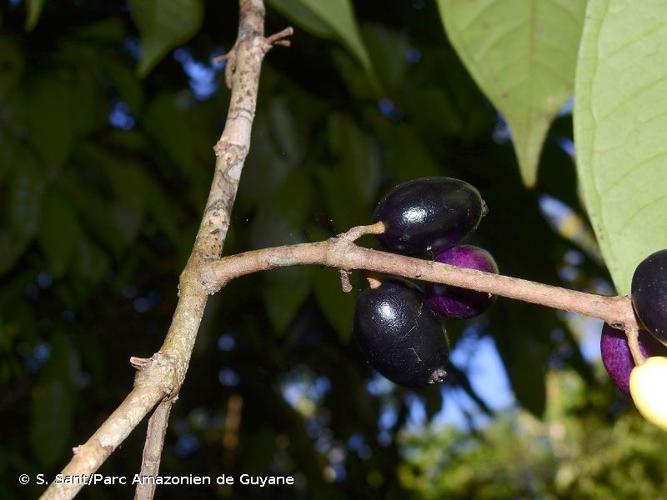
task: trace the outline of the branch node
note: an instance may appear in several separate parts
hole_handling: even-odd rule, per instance
[[[130,361],[131,366],[137,370],[141,371],[148,367],[151,364],[152,360],[151,358],[145,358],[132,356],[129,361]]]
[[[385,229],[385,224],[381,221],[375,223],[370,225],[360,226],[356,226],[343,233],[341,233],[336,237],[343,239],[353,242],[365,235],[371,234],[376,235],[384,233]]]
[[[278,45],[286,47],[290,47],[292,43],[288,40],[284,39],[294,34],[294,30],[291,26],[269,36],[264,39],[265,47],[265,53],[274,45]]]
[[[343,269],[339,270],[342,290],[345,293],[349,293],[351,292],[353,288],[350,279],[351,274],[350,271]]]

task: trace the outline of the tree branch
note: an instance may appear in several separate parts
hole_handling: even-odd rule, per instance
[[[170,414],[175,399],[168,399],[161,402],[153,412],[148,423],[147,433],[142,458],[142,464],[140,472],[141,477],[153,477],[158,475],[160,461]],[[153,482],[140,482],[137,486],[135,493],[135,500],[151,500],[154,496],[157,485]]]
[[[599,318],[612,326],[629,331],[639,329],[629,298],[621,296],[604,296],[577,291],[497,274],[462,268],[440,263],[360,247],[353,242],[365,232],[377,234],[377,225],[356,227],[345,233],[325,241],[261,249],[222,258],[203,270],[202,283],[212,294],[232,279],[255,272],[294,265],[315,264],[346,270],[356,269],[390,274],[407,278],[451,285]]]
[[[208,297],[207,291],[201,284],[200,275],[208,260],[218,258],[222,251],[242,170],[250,145],[251,129],[255,113],[261,65],[265,54],[274,44],[285,45],[283,38],[292,33],[290,28],[268,38],[264,38],[264,20],[265,12],[263,0],[240,0],[239,26],[237,39],[227,58],[226,80],[231,89],[230,104],[224,130],[214,149],[216,158],[214,175],[207,203],[191,255],[179,279],[179,300],[163,345],[151,358],[132,358],[132,365],[138,369],[133,389],[121,404],[106,420],[86,443],[74,449],[74,456],[61,473],[66,476],[88,476],[96,471],[146,415],[160,402],[168,398],[174,401],[185,377],[196,337]],[[66,499],[74,497],[84,485],[52,482],[41,498],[48,499]],[[152,419],[153,429],[149,436],[163,436],[166,429],[166,414]],[[157,449],[153,443],[147,443],[148,451]],[[156,472],[159,463],[150,466]],[[162,413],[170,405],[161,406]]]

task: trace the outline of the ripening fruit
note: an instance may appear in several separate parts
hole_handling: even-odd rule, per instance
[[[612,381],[618,389],[627,395],[630,394],[629,382],[631,373],[635,365],[629,347],[626,335],[624,331],[614,328],[604,323],[601,335],[600,345],[602,361]],[[649,334],[642,330],[638,336],[640,350],[645,357],[655,356],[663,353],[667,354],[667,350]]]
[[[467,319],[478,315],[485,311],[493,301],[493,296],[490,294],[442,284],[432,283],[427,286],[426,292],[427,302],[432,311],[445,318],[456,319]],[[483,249],[472,245],[461,245],[443,251],[436,257],[435,261],[459,267],[494,273],[498,273],[498,267],[490,253]]]
[[[661,356],[649,357],[642,365],[634,367],[631,373],[630,378],[630,392],[633,400],[638,410],[646,420],[651,422],[664,430],[667,430],[667,391],[665,391],[665,381],[667,381],[667,358]]]
[[[479,193],[473,186],[461,180],[445,177],[424,177],[398,185],[379,202],[373,216],[373,222],[382,221],[385,225],[385,232],[378,237],[384,248],[395,253],[410,255],[418,255],[435,254],[456,244],[476,228],[486,211],[486,206]]]
[[[445,331],[440,322],[424,303],[423,294],[417,289],[399,281],[386,281],[377,287],[364,290],[357,299],[354,321],[354,336],[370,365],[387,378],[398,384],[411,387],[418,387],[442,382],[446,375],[445,366],[448,359],[449,349]]]
[[[667,346],[667,250],[661,250],[652,254],[641,262],[637,267],[632,278],[631,295],[633,306],[639,320],[649,332],[661,342]]]

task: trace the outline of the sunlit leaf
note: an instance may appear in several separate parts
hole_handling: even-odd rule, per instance
[[[469,71],[480,87],[504,116],[512,130],[514,145],[524,183],[530,187],[535,184],[541,148],[550,123],[572,93],[576,57],[584,16],[585,0],[494,0],[472,1],[438,0],[441,16],[449,38]]]
[[[129,0],[131,15],[139,30],[142,47],[142,53],[139,68],[140,74],[144,76],[172,49],[189,40],[199,29],[203,21],[204,8],[201,0]]]
[[[625,294],[629,291],[632,273],[639,262],[654,251],[667,247],[667,149],[664,132],[667,128],[667,30],[663,21],[667,15],[667,4],[657,0],[638,2],[615,0],[590,0],[577,70],[575,112],[574,116],[579,178],[587,209],[605,260],[619,293]]]

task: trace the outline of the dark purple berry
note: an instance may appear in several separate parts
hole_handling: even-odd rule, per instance
[[[356,305],[354,321],[354,336],[360,348],[366,356],[370,365],[387,378],[400,385],[411,387],[419,387],[442,382],[446,375],[445,366],[448,360],[449,350],[446,333],[440,321],[425,305],[423,295],[420,291],[404,283],[396,281],[386,281],[376,288],[365,289],[359,296]]]
[[[476,228],[486,211],[486,206],[479,193],[473,186],[461,180],[445,177],[424,177],[398,185],[379,202],[373,216],[373,222],[382,221],[385,225],[385,232],[378,237],[383,247],[392,252],[409,255],[433,255],[456,244]]]
[[[604,324],[601,335],[600,345],[602,360],[605,367],[612,381],[618,389],[627,395],[630,395],[629,386],[630,373],[635,366],[629,347],[625,332]],[[649,334],[643,330],[639,332],[639,344],[642,354],[646,357],[658,355],[663,355],[667,350]]]
[[[633,305],[636,315],[647,331],[657,338],[661,342],[667,346],[667,250],[661,250],[652,254],[641,262],[637,267],[632,278],[631,295]]]
[[[492,302],[494,297],[490,294],[442,284],[431,283],[427,287],[426,292],[427,302],[430,308],[437,314],[443,317],[453,319],[467,319],[478,315],[485,311]],[[435,261],[463,268],[474,269],[487,272],[498,273],[498,268],[495,261],[489,252],[476,246],[468,245],[462,245],[445,250],[438,255]]]

